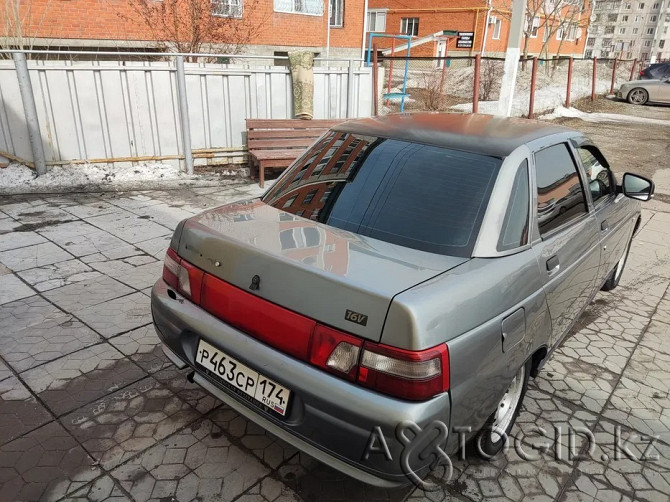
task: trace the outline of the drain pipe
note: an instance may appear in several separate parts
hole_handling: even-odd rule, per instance
[[[364,0],[364,17],[363,22],[362,43],[361,58],[363,61],[363,66],[365,66],[366,56],[366,36],[368,29],[368,11],[369,7],[368,0]]]
[[[490,14],[492,9],[492,5],[491,0],[487,0],[488,9],[487,9],[483,39],[482,47],[481,51],[481,55],[484,56],[485,54],[486,45],[489,28],[489,24]]]

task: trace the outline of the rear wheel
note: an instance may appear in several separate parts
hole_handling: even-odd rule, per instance
[[[625,250],[623,255],[619,261],[616,266],[612,271],[604,284],[601,289],[604,291],[610,291],[617,287],[623,272],[629,253],[632,242],[632,236]]]
[[[630,91],[627,98],[628,102],[632,104],[643,105],[648,101],[649,97],[648,93],[645,89],[641,88],[635,88]]]
[[[508,441],[509,435],[517,418],[527,389],[532,360],[528,360],[519,370],[491,416],[475,438],[475,449],[478,455],[485,459],[489,459],[501,451]]]

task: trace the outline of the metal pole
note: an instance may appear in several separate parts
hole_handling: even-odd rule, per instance
[[[396,39],[392,38],[391,54],[391,58],[389,62],[389,71],[387,89],[387,93],[390,94],[391,92],[392,79],[393,69],[393,65],[394,61],[392,58],[394,57],[395,53],[395,43]],[[385,103],[387,106],[389,101],[389,100],[387,99]]]
[[[193,175],[194,166],[191,143],[190,128],[186,88],[184,64],[184,56],[176,56],[177,82],[177,91],[180,115],[182,140],[186,170],[189,175]]]
[[[591,101],[595,101],[596,97],[596,90],[597,68],[597,57],[593,57],[593,65],[592,84]]]
[[[631,81],[633,80],[636,68],[638,61],[636,57],[633,62],[633,65],[631,71],[629,80]]]
[[[408,37],[407,46],[407,51],[405,65],[403,81],[402,94],[401,101],[400,112],[404,112],[404,107],[406,95],[407,80],[409,67],[409,63],[411,55],[411,37]]]
[[[479,92],[480,76],[481,55],[477,54],[475,57],[474,72],[473,94],[472,113],[478,113]]]
[[[38,175],[46,174],[47,170],[38,117],[34,99],[33,91],[25,55],[24,53],[13,53],[12,56],[14,61],[27,127],[35,169]]]
[[[354,60],[350,60],[348,68],[347,94],[347,109],[346,114],[347,118],[353,117],[354,89]]]
[[[528,118],[532,120],[534,113],[534,103],[536,84],[537,74],[538,58],[534,57],[532,62],[531,83],[530,88],[529,109]]]
[[[616,75],[617,65],[618,59],[615,57],[613,65],[612,76],[611,81],[611,85],[610,89],[609,94],[613,94],[614,92],[615,83],[616,79]]]
[[[526,14],[526,0],[513,0],[512,13],[505,60],[504,65],[504,70],[498,102],[498,115],[510,116],[511,114],[518,67],[525,14]]]
[[[567,87],[565,105],[566,108],[569,108],[571,104],[571,85],[572,81],[573,63],[573,57],[569,58],[568,66],[567,83]]]
[[[372,67],[373,99],[373,111],[374,116],[378,116],[378,61],[376,47],[374,44],[371,49],[373,53],[372,56],[373,61]]]

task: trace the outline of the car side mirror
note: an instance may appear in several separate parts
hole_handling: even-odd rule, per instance
[[[655,187],[653,181],[638,175],[630,173],[625,173],[623,177],[622,188],[623,194],[627,197],[643,201],[647,201],[651,199],[654,193]]]

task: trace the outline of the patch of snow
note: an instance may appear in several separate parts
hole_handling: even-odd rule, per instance
[[[563,106],[559,106],[552,112],[541,117],[545,120],[553,120],[559,118],[577,118],[587,122],[600,123],[608,122],[611,123],[629,123],[650,124],[670,127],[670,120],[657,119],[620,114],[604,113],[589,113],[578,110],[574,108],[566,108]]]
[[[48,192],[71,189],[86,190],[119,190],[168,187],[176,185],[211,184],[211,182],[226,182],[218,176],[206,175],[195,175],[191,176],[179,171],[176,166],[160,163],[142,163],[134,165],[82,164],[59,166],[49,166],[46,174],[42,176],[37,176],[36,172],[23,164],[15,163],[10,163],[8,167],[0,169],[0,193],[35,192],[43,191]]]

